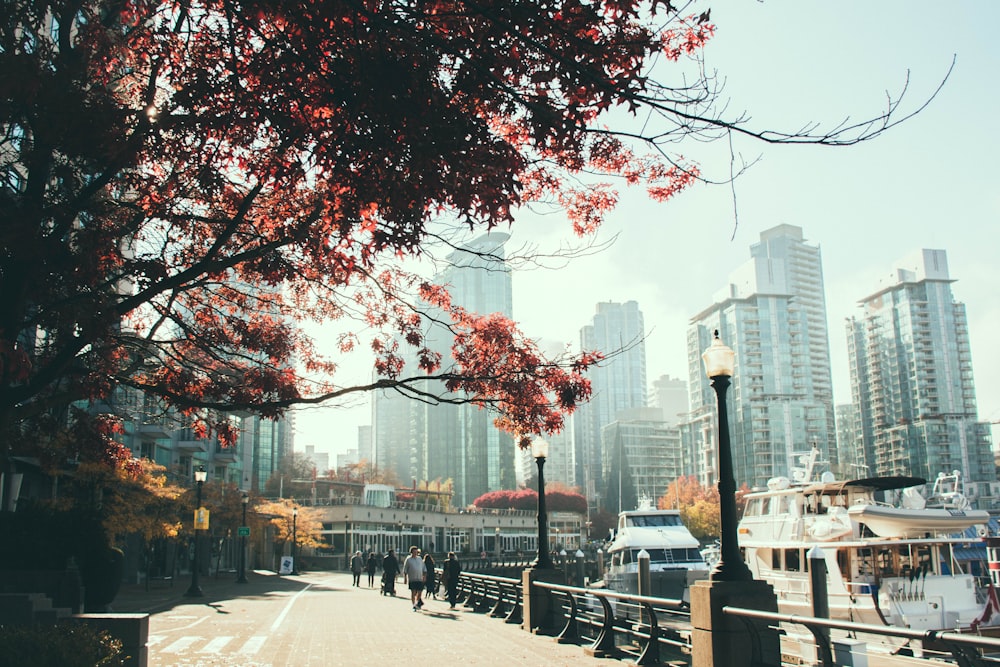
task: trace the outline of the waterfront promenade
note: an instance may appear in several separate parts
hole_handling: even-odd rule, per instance
[[[558,644],[553,638],[534,635],[511,623],[459,606],[453,611],[445,600],[429,600],[422,611],[412,612],[408,592],[399,580],[396,598],[383,596],[375,589],[352,587],[349,573],[314,572],[295,577],[279,577],[271,573],[251,573],[249,584],[236,584],[232,576],[202,578],[203,598],[184,598],[188,580],[177,580],[172,587],[159,584],[147,592],[144,586],[125,586],[113,604],[114,612],[150,612],[149,665],[153,667],[200,666],[255,667],[328,667],[332,665],[384,664],[506,666],[513,664],[555,667],[615,664],[611,661],[588,656],[580,645]]]

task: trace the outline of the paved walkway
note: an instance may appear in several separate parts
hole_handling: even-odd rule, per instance
[[[291,595],[311,584],[308,594],[316,620],[315,627],[301,629],[288,648],[287,661],[275,661],[294,667],[298,665],[381,664],[504,666],[519,665],[554,667],[596,665],[606,667],[617,663],[588,656],[581,646],[559,644],[553,638],[534,635],[523,630],[517,625],[460,606],[452,611],[445,600],[428,600],[422,612],[413,612],[406,589],[398,583],[396,597],[381,596],[377,589],[353,588],[348,573],[315,572],[293,577],[280,577],[267,573],[252,573],[249,584],[235,584],[233,576],[202,578],[203,598],[185,598],[190,579],[177,580],[172,588],[160,583],[147,592],[143,586],[125,586],[112,605],[114,611],[161,613],[195,601],[211,605],[216,601],[287,593]],[[338,648],[333,656],[319,644],[329,644],[333,637]],[[157,647],[150,649],[151,658],[155,656]]]

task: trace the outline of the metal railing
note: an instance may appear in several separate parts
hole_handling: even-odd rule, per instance
[[[754,641],[752,642],[755,660],[759,663],[759,640],[756,629],[750,620],[763,620],[775,627],[782,623],[800,625],[806,628],[815,640],[818,660],[823,667],[831,667],[835,665],[833,645],[836,639],[829,630],[843,630],[848,636],[873,635],[896,638],[910,642],[920,642],[914,648],[928,657],[932,653],[961,667],[977,667],[1000,664],[1000,639],[971,634],[934,630],[914,630],[899,627],[842,621],[726,606],[722,612],[743,619]]]
[[[559,615],[554,614],[547,625],[538,629],[540,633],[554,636],[558,642],[579,644],[594,655],[604,657],[633,658],[638,665],[659,664],[665,653],[675,656],[688,656],[690,652],[690,620],[686,604],[681,601],[650,597],[536,581],[533,585],[552,597],[552,610],[561,610]],[[523,585],[520,579],[467,572],[463,572],[459,579],[458,600],[464,607],[502,619],[508,623],[523,623]]]

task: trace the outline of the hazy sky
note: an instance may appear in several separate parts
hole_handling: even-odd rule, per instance
[[[559,270],[538,270],[514,275],[514,315],[527,335],[576,344],[580,328],[590,321],[597,302],[636,300],[645,317],[648,380],[667,374],[687,380],[685,334],[690,317],[705,307],[733,269],[749,258],[749,248],[763,230],[782,223],[801,226],[806,240],[822,250],[836,404],[850,402],[844,318],[858,313],[857,300],[873,292],[896,261],[923,247],[947,250],[955,298],[967,306],[980,419],[1000,422],[1000,350],[994,340],[1000,328],[1000,266],[996,260],[1000,230],[1000,179],[998,130],[1000,46],[994,31],[1000,23],[1000,3],[984,0],[944,4],[913,0],[825,3],[796,0],[719,0],[695,5],[699,12],[708,7],[718,32],[705,51],[706,66],[725,79],[724,98],[733,114],[746,109],[757,128],[792,130],[813,122],[826,126],[878,115],[910,80],[903,108],[912,110],[933,93],[956,57],[954,72],[937,97],[921,114],[872,142],[849,148],[770,146],[747,139],[734,139],[734,151],[756,164],[731,187],[699,185],[666,204],[649,203],[640,191],[627,191],[598,238],[619,237],[609,251],[579,259]],[[367,400],[356,400],[354,407],[304,410],[296,414],[296,450],[308,445],[335,455],[355,446],[357,426],[371,421]],[[557,248],[572,232],[564,217],[524,214],[513,227],[511,245],[538,244],[542,250]],[[698,162],[706,177],[724,181],[729,169],[728,145],[721,143],[678,145],[678,152]]]

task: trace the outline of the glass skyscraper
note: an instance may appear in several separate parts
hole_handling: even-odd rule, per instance
[[[760,241],[751,247],[751,260],[731,274],[728,285],[714,296],[714,303],[692,318],[688,333],[688,363],[692,410],[684,439],[695,451],[698,478],[707,484],[717,481],[714,431],[716,398],[702,367],[701,354],[711,343],[714,330],[719,330],[722,341],[736,351],[735,371],[728,397],[730,404],[730,431],[736,484],[763,487],[771,477],[789,476],[799,456],[816,447],[822,458],[836,465],[835,424],[823,279],[820,249],[804,240],[801,227],[781,225],[760,233]]]
[[[430,404],[403,397],[389,391],[376,393],[373,404],[374,440],[378,467],[393,471],[403,485],[422,480],[453,480],[455,493],[454,504],[462,507],[488,491],[516,487],[513,438],[493,426],[494,413],[472,405]],[[447,287],[453,303],[480,315],[497,313],[512,318],[512,284],[509,266],[505,263],[504,244],[510,237],[505,233],[491,232],[463,245],[448,255],[448,266],[436,276],[433,282]],[[431,327],[426,336],[427,345],[441,354],[445,372],[451,356],[452,334],[442,326]],[[425,387],[429,391],[440,392],[441,385]]]
[[[573,429],[576,464],[576,483],[583,486],[587,498],[592,507],[600,506],[599,498],[604,492],[605,475],[601,442],[601,429],[614,422],[619,411],[646,407],[646,364],[643,315],[635,301],[598,303],[591,323],[580,330],[580,350],[600,350],[610,357],[587,373],[592,385],[592,396],[589,402],[580,405],[573,415]]]
[[[970,496],[989,496],[989,484],[975,485],[997,480],[987,423],[979,423],[965,305],[954,300],[945,250],[923,250],[899,262],[879,289],[861,300],[862,315],[848,320],[847,329],[853,403],[858,417],[852,439],[856,444],[856,465],[867,466],[871,475],[910,475],[932,480],[939,474],[958,470],[972,486],[966,490]]]

